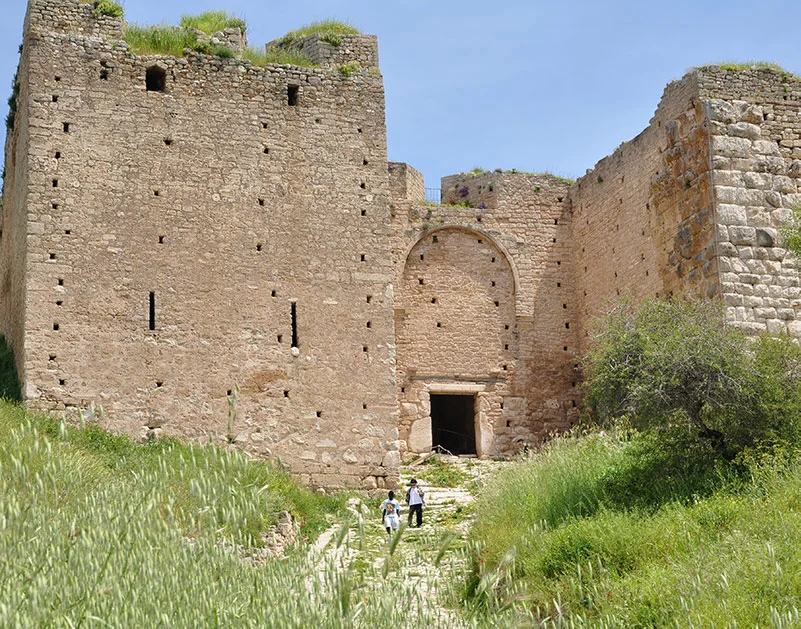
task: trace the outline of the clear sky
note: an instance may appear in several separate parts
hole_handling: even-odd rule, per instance
[[[258,46],[310,21],[329,18],[348,20],[364,32],[378,35],[380,63],[386,89],[389,160],[407,162],[423,172],[428,187],[439,187],[439,177],[477,167],[549,172],[575,178],[647,126],[667,82],[681,77],[691,66],[728,61],[772,61],[801,76],[801,0],[673,0],[664,3],[647,0],[570,1],[512,0],[296,0],[290,3],[247,0],[124,0],[125,16],[130,22],[177,24],[182,14],[222,8],[247,20],[249,44]],[[0,0],[3,18],[0,27],[0,115],[5,118],[26,5],[26,0]],[[4,142],[5,126],[0,124],[0,137]]]

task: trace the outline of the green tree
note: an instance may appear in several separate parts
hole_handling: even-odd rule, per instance
[[[663,444],[681,444],[682,451],[674,454],[687,457],[710,456],[718,460],[732,461],[745,449],[776,441],[796,443],[801,435],[801,349],[788,337],[767,337],[749,338],[726,324],[720,304],[648,300],[636,311],[628,304],[621,305],[609,316],[593,350],[589,355],[585,402],[593,418],[601,424],[627,424],[645,433],[661,433],[666,437]]]

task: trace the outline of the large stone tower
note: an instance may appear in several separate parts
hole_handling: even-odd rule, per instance
[[[373,486],[397,478],[398,448],[384,94],[374,36],[344,36],[332,56],[331,45],[313,36],[306,44],[321,65],[317,68],[277,65],[258,67],[241,59],[189,54],[183,58],[133,55],[122,40],[123,20],[93,15],[92,5],[72,0],[31,0],[25,21],[15,125],[8,137],[2,243],[2,330],[14,348],[26,400],[39,407],[70,410],[102,404],[105,424],[134,434],[154,429],[187,436],[222,435],[257,454],[277,455],[311,484]],[[239,388],[235,417],[228,412]]]

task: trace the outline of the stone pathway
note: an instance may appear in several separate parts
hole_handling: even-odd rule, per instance
[[[450,582],[454,583],[465,574],[469,557],[467,536],[474,513],[473,506],[476,494],[491,473],[505,463],[499,462],[440,456],[446,470],[460,477],[457,485],[453,487],[441,486],[446,474],[442,474],[440,466],[423,464],[401,467],[402,486],[394,490],[402,506],[400,539],[390,545],[378,509],[371,509],[358,498],[351,499],[348,506],[352,518],[347,531],[342,529],[342,524],[335,525],[323,533],[314,545],[322,560],[333,557],[352,565],[360,562],[373,567],[386,577],[391,573],[413,584],[427,601],[432,594],[440,598]],[[409,481],[413,476],[426,493],[426,507],[423,513],[423,526],[419,528],[406,528],[408,508],[403,501]],[[448,608],[447,601],[435,600],[430,603]],[[455,614],[448,626],[460,626]]]

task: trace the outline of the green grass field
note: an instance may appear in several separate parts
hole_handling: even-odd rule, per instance
[[[475,508],[480,515],[473,530],[474,543],[485,549],[481,562],[474,562],[474,581],[468,584],[468,604],[490,611],[509,603],[532,608],[545,626],[650,627],[798,627],[801,596],[801,464],[766,458],[741,475],[707,471],[704,479],[660,483],[659,477],[639,478],[647,501],[632,505],[624,477],[637,474],[638,436],[594,434],[554,440],[542,453],[508,468],[491,482]],[[477,576],[494,579],[494,589],[477,588]]]
[[[0,405],[0,626],[29,627],[113,626],[118,627],[213,627],[228,626],[297,627],[410,626],[437,626],[439,611],[427,608],[421,592],[405,583],[401,560],[380,569],[346,553],[317,553],[307,541],[331,522],[341,520],[345,497],[324,497],[300,487],[286,472],[231,450],[166,441],[140,444],[93,427],[72,428],[52,418],[30,415],[14,404],[3,401]],[[301,522],[301,540],[284,559],[255,564],[247,559],[249,550],[261,546],[261,534],[285,508]],[[334,540],[345,546],[362,544],[357,535]],[[414,609],[399,621],[395,609]]]

